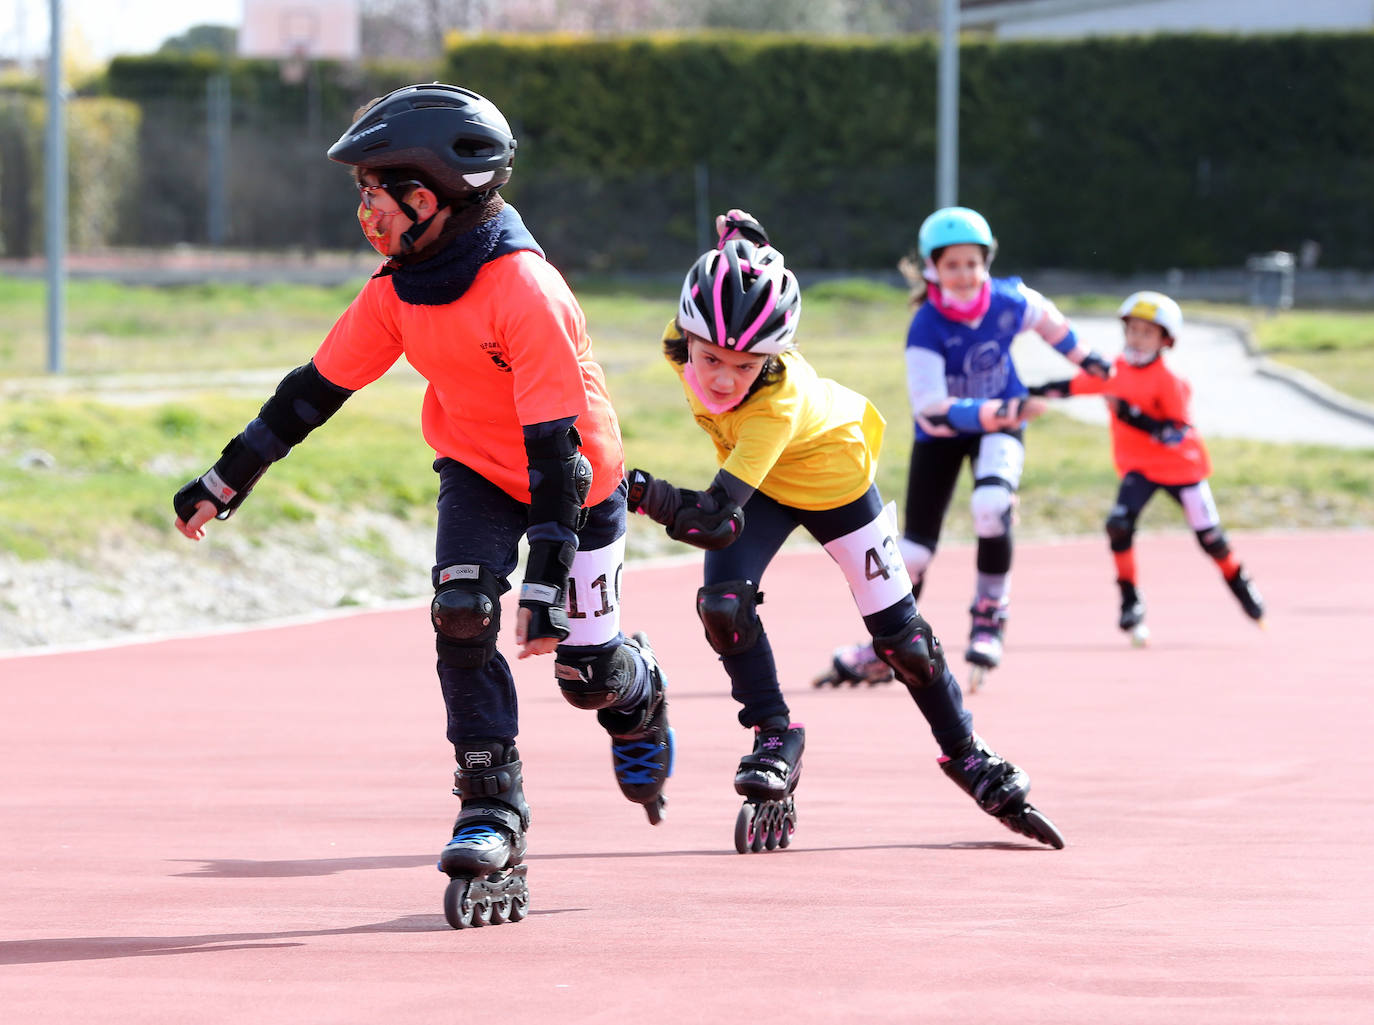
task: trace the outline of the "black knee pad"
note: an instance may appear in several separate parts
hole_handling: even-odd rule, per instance
[[[449,666],[465,669],[478,669],[494,658],[500,626],[502,583],[486,566],[462,565],[446,568],[441,575],[447,577],[438,587],[431,605],[431,620],[436,632],[436,649],[440,661]]]
[[[1214,559],[1222,559],[1230,554],[1229,541],[1223,529],[1219,525],[1195,532],[1198,541],[1203,550]]]
[[[587,654],[579,654],[561,649],[556,654],[554,670],[561,692],[569,703],[581,709],[598,710],[609,707],[618,701],[633,681],[635,671],[634,656],[626,644],[622,643],[611,649]]]
[[[874,648],[878,657],[891,667],[898,678],[909,687],[927,687],[944,675],[946,664],[941,644],[928,623],[918,612],[900,630],[888,635],[873,637]]]
[[[750,580],[735,580],[700,588],[697,594],[697,612],[705,630],[706,639],[714,651],[722,655],[735,655],[744,653],[755,645],[762,633],[762,625],[756,613],[756,607],[763,602],[763,595]]]
[[[1112,511],[1105,523],[1105,528],[1109,541],[1111,552],[1126,552],[1132,547],[1136,519],[1118,507]]]

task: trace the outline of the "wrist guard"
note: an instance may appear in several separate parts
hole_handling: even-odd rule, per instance
[[[1033,397],[1058,398],[1068,397],[1071,393],[1069,379],[1051,381],[1038,385],[1028,387],[1028,394]]]
[[[566,639],[570,632],[565,604],[567,580],[577,546],[567,542],[546,540],[530,542],[523,583],[520,592],[519,607],[531,610],[531,617],[527,636],[529,640],[552,637],[560,641]]]
[[[744,526],[744,517],[741,508],[733,502],[719,485],[713,484],[704,492],[678,489],[680,505],[667,528],[668,535],[672,538],[706,550],[718,550],[726,547],[739,538]]]
[[[1079,364],[1082,370],[1099,379],[1106,380],[1111,376],[1112,364],[1095,351],[1089,351]]]
[[[186,483],[174,496],[174,509],[178,518],[187,523],[194,515],[198,504],[203,501],[210,501],[216,507],[216,518],[223,520],[228,518],[242,503],[270,464],[253,450],[239,434],[227,444],[215,464],[201,476]]]
[[[656,522],[666,526],[670,524],[681,505],[681,498],[678,490],[665,480],[653,478],[648,472],[638,469],[632,469],[627,476],[627,507],[630,511],[647,515]]]

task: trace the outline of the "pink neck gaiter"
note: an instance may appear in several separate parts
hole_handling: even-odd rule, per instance
[[[701,385],[692,363],[690,361],[684,365],[684,378],[700,402],[713,414],[719,414],[725,412],[734,407],[738,403],[721,403],[710,398],[708,394]]]
[[[929,282],[927,288],[927,300],[943,315],[950,319],[966,323],[977,323],[987,312],[990,305],[990,280],[985,280],[976,296],[970,300],[959,301],[946,298],[937,283]]]

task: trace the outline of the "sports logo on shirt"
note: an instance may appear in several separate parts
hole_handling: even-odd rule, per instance
[[[498,369],[503,372],[510,373],[512,368],[503,356],[500,343],[495,341],[485,341],[480,344],[481,349],[486,353]]]

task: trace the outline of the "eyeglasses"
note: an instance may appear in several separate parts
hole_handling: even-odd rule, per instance
[[[364,208],[370,212],[373,208],[373,199],[375,192],[384,191],[390,195],[392,189],[410,186],[423,187],[423,183],[416,180],[408,180],[389,184],[383,183],[372,185],[361,182],[356,183]]]

